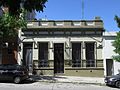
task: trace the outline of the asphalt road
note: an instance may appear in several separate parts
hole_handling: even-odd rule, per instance
[[[94,85],[86,84],[79,84],[65,83],[54,83],[40,82],[37,82],[33,83],[28,83],[20,84],[6,83],[0,83],[0,90],[119,90],[119,89],[111,87],[105,86]]]

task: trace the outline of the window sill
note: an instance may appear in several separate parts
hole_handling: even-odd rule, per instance
[[[104,68],[102,67],[66,67],[65,70],[104,70]]]

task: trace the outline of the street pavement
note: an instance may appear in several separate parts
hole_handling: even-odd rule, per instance
[[[96,77],[83,77],[67,76],[31,76],[31,80],[28,80],[20,84],[8,83],[1,82],[0,85],[0,90],[119,90],[118,88],[110,87],[106,86],[104,82],[104,78]]]
[[[33,83],[26,83],[20,84],[6,83],[0,83],[0,90],[119,90],[119,89],[112,87],[103,86],[97,85],[85,84],[71,83],[52,83],[48,82],[50,83],[46,82],[35,82]]]

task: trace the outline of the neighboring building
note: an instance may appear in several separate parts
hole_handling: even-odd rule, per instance
[[[87,76],[100,77],[104,76],[103,59],[102,52],[103,48],[102,43],[103,45],[103,31],[104,33],[103,21],[98,17],[97,17],[93,20],[66,20],[56,21],[52,20],[30,21],[28,24],[28,28],[26,29],[22,29],[22,33],[21,31],[19,37],[20,38],[19,45],[19,52],[18,56],[19,62],[17,63],[20,63],[29,67],[31,73],[33,69],[33,72],[38,74],[45,75],[50,75],[59,74],[73,76]]]
[[[35,20],[35,16],[36,14],[34,10],[31,12],[28,11],[25,16],[25,19],[28,20]],[[3,14],[3,13],[8,12],[8,7],[0,7],[0,16],[4,15]]]
[[[120,73],[120,63],[112,59],[112,56],[117,55],[113,50],[116,49],[112,46],[112,42],[115,40],[116,34],[117,36],[116,32],[105,32],[103,36],[104,38],[104,42],[103,46],[104,44],[103,48],[103,52],[104,64],[104,70],[105,68],[104,73],[105,76],[109,76],[114,75]]]
[[[16,64],[17,62],[17,58],[18,60],[17,56],[18,58],[17,53],[18,53],[17,50],[18,46],[17,48],[17,38],[8,38],[4,39],[6,38],[3,39],[1,36],[0,39],[0,64]],[[3,13],[8,12],[8,8],[6,7],[1,7],[0,10],[0,16],[4,15],[3,14]]]
[[[1,39],[0,42],[1,43],[0,46],[0,64],[17,64],[18,57],[17,54],[18,53],[17,50],[17,44],[18,46],[17,41],[18,40],[14,38],[4,39],[4,41],[2,37],[2,39],[0,38]],[[3,40],[3,41],[2,42],[2,40]]]
[[[0,38],[0,64],[17,64],[19,62],[18,59],[18,37],[14,38],[9,38],[3,39],[1,36]],[[35,16],[35,11],[31,12],[32,13],[28,12],[26,15],[26,19],[29,20],[34,20]],[[8,7],[4,7],[0,8],[0,16],[2,16],[4,12],[5,13],[8,12]]]
[[[33,12],[27,12],[25,16],[26,20],[35,20],[35,15],[36,15],[35,11],[31,11]]]

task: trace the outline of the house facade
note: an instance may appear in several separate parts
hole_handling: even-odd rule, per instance
[[[112,59],[112,56],[118,55],[114,52],[114,48],[115,49],[112,45],[112,43],[115,39],[117,35],[116,32],[105,32],[103,35],[104,40],[103,44],[104,42],[103,51],[104,65],[104,76],[109,76],[114,75],[120,73],[120,62],[118,62]]]
[[[87,76],[100,77],[104,76],[103,58],[102,54],[103,50],[103,31],[104,33],[103,21],[98,17],[97,17],[93,20],[55,20],[47,20],[33,21],[29,21],[27,29],[22,29],[19,33],[19,46],[18,59],[18,63],[21,64],[26,65],[29,69],[29,71],[39,75],[59,75],[80,76]]]

